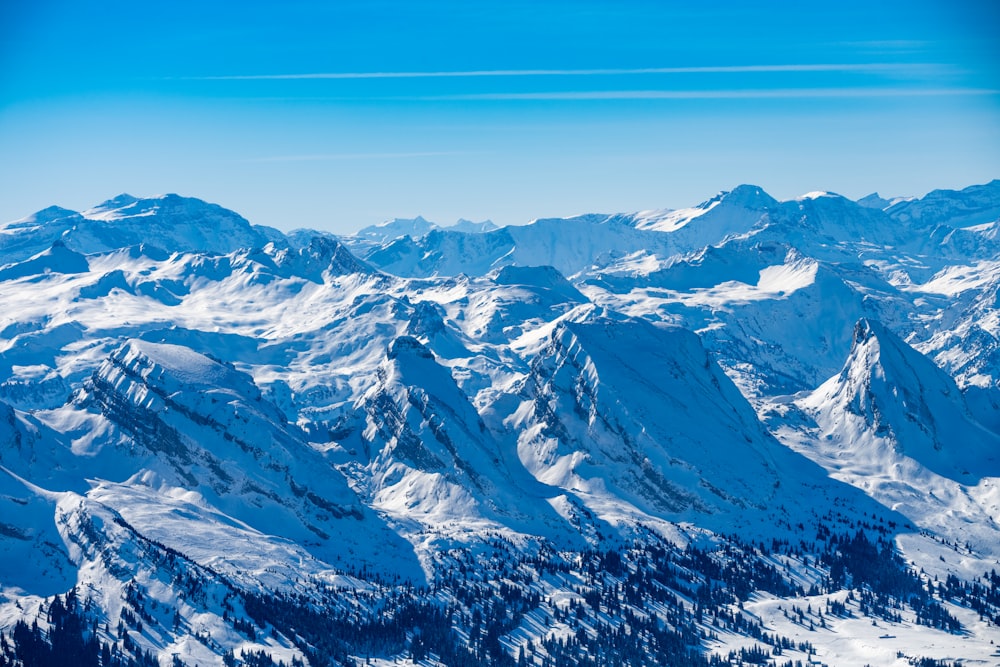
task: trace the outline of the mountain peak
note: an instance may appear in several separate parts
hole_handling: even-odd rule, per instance
[[[759,186],[742,184],[729,191],[722,191],[710,199],[694,207],[675,210],[642,212],[633,216],[636,229],[676,233],[687,227],[685,232],[677,237],[686,250],[693,250],[719,242],[729,234],[746,232],[768,211],[779,206],[779,202],[769,195]],[[684,235],[691,237],[680,241]]]
[[[328,270],[335,275],[366,274],[376,273],[373,268],[358,258],[340,242],[337,238],[323,235],[315,235],[310,240],[308,245],[300,252],[312,262],[321,265],[321,270]]]
[[[431,222],[419,215],[414,218],[395,218],[365,227],[355,233],[354,237],[366,241],[381,244],[406,236],[418,238],[439,227],[436,223]]]
[[[83,212],[83,216],[92,220],[115,221],[156,215],[162,217],[167,216],[174,222],[187,218],[193,219],[202,217],[225,218],[249,224],[238,214],[221,206],[193,197],[187,197],[172,193],[150,197],[138,198],[128,194],[119,195]]]
[[[569,488],[590,489],[592,493],[614,493],[646,511],[671,513],[692,511],[714,515],[763,505],[771,498],[778,476],[772,457],[777,445],[761,429],[751,408],[707,353],[696,334],[680,327],[659,327],[639,319],[617,319],[596,315],[579,322],[565,321],[554,327],[549,343],[534,362],[526,393],[534,403],[520,414],[529,421],[521,432],[518,454],[540,482]]]
[[[177,195],[113,197],[82,215],[56,207],[0,234],[0,632],[6,664],[45,654],[61,664],[72,660],[59,617],[70,603],[88,605],[76,624],[84,643],[116,652],[116,661],[198,663],[253,662],[438,661],[610,663],[627,654],[643,664],[750,662],[787,648],[786,661],[852,662],[876,638],[885,662],[901,649],[990,660],[996,628],[976,615],[1000,613],[984,576],[1000,557],[997,482],[1000,478],[1000,249],[997,218],[975,228],[905,224],[882,209],[831,195],[777,203],[757,185],[741,185],[694,209],[544,220],[485,233],[451,227],[379,243],[384,235],[433,224],[422,217],[383,224],[372,237],[264,230],[213,204]],[[990,186],[931,197],[918,206],[926,216],[988,212]],[[848,594],[867,587],[902,604],[889,611]],[[926,583],[948,578],[948,597]],[[812,615],[782,615],[809,602]],[[414,590],[433,592],[414,607]]]
[[[858,204],[867,208],[873,208],[883,210],[891,204],[890,200],[882,198],[876,191],[857,200]]]
[[[759,186],[748,184],[741,184],[729,191],[721,193],[718,197],[720,201],[750,209],[759,210],[765,210],[777,205],[779,203]]]
[[[8,230],[25,230],[45,226],[59,226],[66,229],[82,219],[79,212],[53,205],[40,210],[30,215],[15,221],[10,222],[2,226]]]
[[[879,337],[881,331],[884,336],[884,328],[879,324],[867,318],[862,318],[855,324],[854,335],[854,346],[863,344],[874,338]]]
[[[374,227],[379,228],[392,228],[408,226],[416,228],[421,228],[435,226],[437,225],[427,220],[419,214],[413,218],[401,218],[397,217],[377,223]]]
[[[716,195],[696,206],[693,210],[702,210],[707,211],[722,203],[732,206],[757,210],[765,210],[779,203],[759,186],[748,184],[740,184],[732,189],[720,191]]]
[[[848,442],[843,443],[861,458],[875,460],[906,457],[941,475],[966,481],[972,470],[982,475],[984,466],[996,468],[995,448],[1000,445],[998,439],[974,421],[954,380],[923,355],[875,320],[862,318],[855,325],[852,348],[842,371],[821,386],[801,403],[816,414],[821,427],[832,428],[846,421],[855,425],[839,429]]]
[[[824,199],[826,198],[843,199],[842,195],[828,191],[810,191],[796,198],[795,201],[802,201]]]
[[[70,274],[85,273],[90,270],[89,264],[86,257],[72,250],[60,239],[56,239],[49,248],[24,261],[10,265],[0,270],[0,281],[50,274]]]
[[[427,359],[433,359],[433,355],[430,350],[414,337],[406,335],[396,337],[388,346],[387,355],[389,359],[396,359],[401,356],[410,355]]]
[[[466,233],[484,233],[498,229],[498,226],[490,220],[486,220],[479,222],[472,221],[462,218],[446,229],[450,231]]]
[[[203,252],[215,254],[226,254],[241,248],[263,247],[270,242],[288,244],[278,230],[253,226],[242,216],[221,206],[195,198],[169,194],[146,198],[138,198],[128,194],[121,194],[81,213],[57,207],[50,207],[6,226],[6,236],[0,243],[0,264],[22,261],[51,246],[55,239],[60,238],[68,248],[83,254],[104,253],[145,243],[161,248],[168,252]]]
[[[139,198],[138,198],[126,193],[122,193],[95,206],[89,211],[109,211],[119,209],[133,204],[139,201]]]

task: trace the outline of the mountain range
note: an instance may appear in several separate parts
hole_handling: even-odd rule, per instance
[[[958,191],[937,190],[921,198],[845,197],[823,191],[780,202],[755,185],[741,185],[692,208],[537,220],[522,226],[398,219],[348,235],[259,227],[221,206],[177,195],[143,198],[121,195],[83,212],[51,207],[0,228],[0,665],[69,664],[388,664],[404,660],[426,665],[750,664],[937,665],[995,661],[1000,628],[1000,286],[1000,180]]]

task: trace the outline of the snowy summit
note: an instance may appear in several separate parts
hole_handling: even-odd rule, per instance
[[[994,662],[1000,633],[1000,300],[1000,181],[916,197],[850,199],[823,191],[780,202],[755,185],[741,185],[689,208],[540,219],[523,226],[397,218],[344,237],[303,229],[286,234],[199,199],[121,195],[80,213],[54,206],[0,227],[0,665],[306,665],[394,664],[445,665],[946,665]]]

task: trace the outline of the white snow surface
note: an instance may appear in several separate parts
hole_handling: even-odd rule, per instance
[[[330,588],[365,592],[377,581],[431,582],[441,554],[502,538],[529,551],[542,542],[562,551],[600,549],[651,533],[678,544],[695,534],[790,539],[822,517],[879,517],[900,526],[892,538],[906,560],[930,576],[976,578],[1000,561],[1000,192],[997,181],[961,191],[936,191],[921,199],[852,201],[824,191],[779,203],[757,186],[739,186],[693,208],[543,220],[503,229],[467,221],[446,229],[422,219],[390,221],[343,240],[302,229],[290,235],[262,228],[219,206],[175,195],[145,198],[122,195],[80,213],[54,207],[0,227],[0,629],[75,586],[92,592],[104,620],[117,624],[130,580],[183,619],[180,631],[167,621],[133,636],[166,661],[174,653],[192,664],[220,664],[223,650],[261,649],[286,662],[303,655],[292,639],[274,631],[249,641],[223,612],[231,590],[298,593],[315,602]],[[819,606],[840,592],[790,600],[759,593],[743,607],[772,630],[810,640],[826,665],[909,664],[897,654],[990,663],[1000,632],[968,609],[948,603],[967,631],[959,637],[904,621],[877,627],[860,615],[812,632],[787,620],[779,608]],[[204,597],[179,597],[176,581],[186,575],[203,582]],[[721,654],[753,641],[733,633],[706,647]],[[520,642],[557,629],[518,629]],[[801,563],[788,566],[806,581],[811,570]],[[556,600],[576,594],[553,588]]]

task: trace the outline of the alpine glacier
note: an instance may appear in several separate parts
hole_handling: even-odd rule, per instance
[[[1000,180],[958,191],[936,190],[921,198],[868,196],[856,202],[827,191],[779,202],[755,185],[741,185],[692,208],[539,220],[522,226],[398,219],[343,237],[303,228],[288,233],[257,226],[223,207],[174,194],[143,199],[123,194],[82,212],[51,207],[0,227],[0,665],[480,665],[908,665],[999,664],[1000,630]]]

